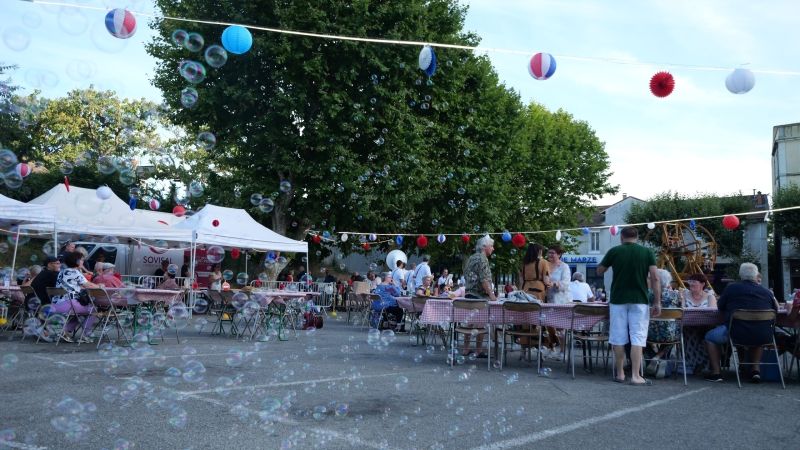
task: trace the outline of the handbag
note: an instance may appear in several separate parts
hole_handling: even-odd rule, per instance
[[[77,296],[77,301],[83,306],[88,306],[92,303],[87,291],[85,290],[80,290]]]

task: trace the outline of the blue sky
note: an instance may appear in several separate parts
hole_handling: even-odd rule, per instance
[[[604,199],[603,203],[614,201],[624,193],[642,198],[669,190],[687,193],[771,192],[771,137],[773,125],[799,122],[800,76],[756,73],[756,87],[746,95],[731,95],[724,87],[726,71],[692,70],[671,65],[690,65],[713,67],[800,72],[800,28],[793,22],[800,14],[800,1],[774,0],[767,3],[738,0],[721,1],[655,0],[472,0],[465,27],[481,36],[483,47],[546,52],[556,55],[558,69],[549,81],[534,81],[525,70],[529,56],[488,52],[500,78],[526,101],[537,101],[554,110],[562,108],[590,124],[605,143],[612,165],[612,183],[620,185],[620,195]],[[142,17],[136,35],[128,40],[113,39],[103,27],[104,12],[9,0],[0,0],[0,62],[18,64],[21,68],[13,74],[14,81],[28,89],[39,88],[48,96],[63,95],[67,90],[90,86],[118,91],[122,96],[160,100],[160,92],[149,84],[155,61],[146,54],[143,44],[153,37]],[[668,70],[676,77],[675,93],[663,100],[649,94],[648,79],[659,70]],[[108,8],[125,7],[133,11],[154,12],[149,0],[65,0],[70,3]],[[628,60],[655,64],[641,65],[581,60],[575,57]]]

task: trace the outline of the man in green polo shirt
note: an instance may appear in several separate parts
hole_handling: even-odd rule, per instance
[[[652,316],[660,316],[661,298],[661,291],[654,254],[651,250],[637,243],[638,231],[633,227],[624,227],[621,233],[621,245],[614,247],[607,252],[597,269],[597,273],[601,275],[609,268],[613,268],[610,306],[609,304],[610,322],[609,343],[614,347],[616,371],[614,378],[618,382],[625,382],[624,362],[625,356],[625,344],[631,343],[631,385],[651,385],[650,381],[640,377],[640,371],[643,348],[646,343],[650,312],[648,308],[648,291],[647,280],[649,276],[654,296]]]

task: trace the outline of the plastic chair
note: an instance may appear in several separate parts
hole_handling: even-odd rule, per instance
[[[684,386],[688,385],[685,360],[685,351],[682,326],[683,314],[683,309],[679,308],[662,308],[660,316],[649,319],[652,322],[675,323],[677,328],[677,338],[672,340],[656,341],[647,339],[646,343],[661,346],[668,345],[670,349],[667,355],[671,355],[672,348],[676,348],[679,352],[680,358],[670,359],[660,359],[659,362],[670,363],[681,363],[683,368]],[[656,360],[652,358],[645,358],[643,355],[642,362],[642,367],[646,367],[646,362]]]
[[[739,365],[777,365],[780,378],[783,389],[785,389],[785,385],[776,342],[774,336],[775,323],[777,318],[777,312],[774,310],[760,310],[738,309],[733,311],[729,322],[728,331],[729,343],[731,350],[733,362],[739,388],[742,388],[739,370]],[[751,325],[769,327],[769,339],[765,339],[754,342],[742,343],[738,343],[734,340],[734,336],[736,329],[734,325],[749,322],[754,322]],[[775,363],[752,362],[744,363],[740,362],[737,347],[755,347],[757,346],[775,352]],[[756,337],[749,333],[750,338]]]
[[[542,328],[532,324],[524,325],[519,329],[510,328],[506,325],[510,322],[506,317],[506,313],[517,313],[532,314],[536,316],[540,324],[542,307],[540,303],[506,301],[503,304],[503,325],[501,333],[502,339],[500,362],[500,371],[504,367],[506,355],[506,337],[510,335],[513,344],[515,338],[524,338],[528,339],[528,345],[523,347],[521,358],[524,356],[525,352],[524,348],[527,347],[528,361],[530,361],[530,355],[532,344],[531,340],[535,338],[538,340],[537,349],[540,350],[542,345]],[[537,351],[537,374],[541,369],[541,365],[542,357],[540,351]]]
[[[450,364],[452,368],[455,364],[456,354],[458,349],[457,344],[457,337],[459,334],[472,336],[487,335],[489,340],[487,344],[487,370],[491,370],[491,355],[492,337],[485,327],[467,325],[463,326],[459,326],[455,320],[455,315],[457,310],[465,311],[469,314],[488,309],[488,302],[485,300],[455,300],[452,302],[451,319],[451,334],[450,338],[451,346],[451,353]]]
[[[609,335],[605,332],[595,332],[578,327],[576,329],[576,320],[587,317],[600,318],[601,321],[608,321],[609,317],[609,308],[602,306],[593,306],[581,304],[575,304],[572,309],[572,314],[570,328],[567,332],[567,336],[570,342],[569,351],[569,355],[572,378],[575,379],[575,374],[574,349],[576,340],[582,343],[583,351],[584,365],[588,360],[590,372],[592,369],[592,362],[591,347],[594,343],[603,344],[608,343]],[[604,360],[604,368],[607,369],[609,353],[606,351],[603,356]],[[607,350],[607,345],[602,346]]]

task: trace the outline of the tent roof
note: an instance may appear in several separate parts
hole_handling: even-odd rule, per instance
[[[46,222],[52,224],[55,217],[55,208],[45,205],[28,204],[14,199],[9,198],[0,194],[0,220],[19,222]],[[53,229],[51,224],[50,229]]]
[[[144,210],[130,210],[129,205],[114,194],[108,200],[102,200],[97,197],[96,190],[73,186],[67,191],[65,184],[58,184],[40,196],[30,201],[28,205],[43,205],[55,209],[56,229],[61,232],[149,239],[157,239],[191,242],[191,233],[185,230],[175,229],[171,226],[183,220],[171,214]],[[26,228],[47,230],[46,227],[28,226]],[[48,228],[52,230],[52,225]]]
[[[196,242],[208,245],[218,245],[226,247],[239,247],[267,251],[271,250],[278,251],[308,253],[308,244],[303,241],[296,241],[281,235],[265,227],[253,219],[245,210],[230,208],[207,204],[195,214],[183,221],[174,225],[175,229],[193,230],[197,232]],[[218,221],[215,227],[214,220]]]

